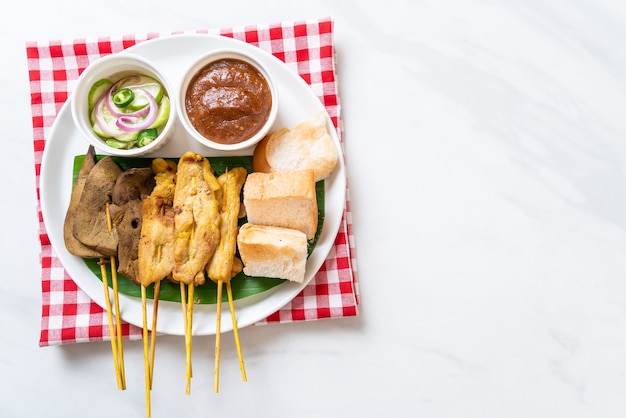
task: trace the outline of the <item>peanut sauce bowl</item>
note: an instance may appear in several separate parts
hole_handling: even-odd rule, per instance
[[[105,154],[124,157],[134,157],[152,155],[171,139],[176,121],[177,97],[169,82],[153,64],[143,57],[124,52],[120,52],[100,58],[89,65],[80,75],[71,96],[71,113],[75,124],[82,137],[99,151]]]
[[[218,49],[202,55],[192,63],[183,76],[179,94],[178,111],[181,123],[191,137],[203,146],[220,151],[238,151],[252,148],[272,129],[278,113],[278,96],[274,81],[264,65],[243,50],[231,49]]]

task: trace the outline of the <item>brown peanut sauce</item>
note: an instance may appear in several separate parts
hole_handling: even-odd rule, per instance
[[[228,58],[215,61],[202,68],[192,79],[187,89],[185,97],[185,108],[191,123],[201,135],[212,141],[224,144],[234,144],[244,141],[257,133],[268,119],[272,102],[272,97],[268,83],[264,76],[252,65],[241,60]]]

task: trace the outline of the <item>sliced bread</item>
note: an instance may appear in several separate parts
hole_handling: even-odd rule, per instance
[[[243,188],[243,201],[245,208],[248,222],[252,224],[282,227],[295,229],[303,232],[308,239],[313,239],[317,230],[318,214],[315,186],[314,174],[312,170],[300,170],[283,172],[267,173],[254,172],[249,174]]]
[[[305,234],[300,231],[288,228],[259,225],[247,223],[241,226],[237,236],[237,243],[243,266],[243,272],[249,276],[286,279],[292,281],[302,283],[304,279],[307,255],[307,240]]]

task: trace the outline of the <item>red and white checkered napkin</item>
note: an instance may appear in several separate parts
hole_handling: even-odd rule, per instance
[[[135,44],[167,34],[151,33],[113,38],[27,43],[26,48],[30,83],[37,195],[39,196],[40,179],[39,175],[43,152],[55,118],[69,95],[73,82],[91,61],[105,55],[118,52]],[[198,31],[193,33],[211,33],[243,40],[273,54],[283,61],[309,84],[326,108],[342,139],[339,98],[337,87],[333,38],[333,21],[329,17],[302,21]],[[105,311],[79,289],[60,263],[49,241],[38,201],[39,227],[42,274],[42,316],[40,346],[104,340],[110,339]],[[333,247],[321,268],[309,285],[290,303],[257,324],[279,323],[356,315],[359,299],[349,197],[347,200],[343,219]],[[126,338],[137,339],[141,337],[141,329],[124,323],[123,332]]]

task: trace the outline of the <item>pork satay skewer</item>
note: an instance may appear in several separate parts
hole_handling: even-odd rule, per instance
[[[142,215],[141,237],[139,242],[138,259],[138,276],[141,287],[142,301],[145,386],[146,396],[146,414],[150,417],[150,392],[152,388],[157,329],[158,304],[161,280],[170,275],[174,265],[174,243],[175,235],[172,205],[176,164],[157,158],[152,162],[152,169],[155,175],[155,186],[150,195],[144,198],[141,209]],[[148,339],[146,289],[150,284],[154,284],[152,324],[149,344]]]
[[[176,184],[174,194],[174,202],[176,241],[174,254],[175,258],[175,266],[172,273],[172,278],[176,281],[184,283],[187,287],[187,308],[184,315],[185,321],[186,377],[187,382],[186,393],[190,392],[192,339],[193,327],[194,287],[205,282],[204,270],[213,256],[219,240],[220,229],[219,202],[216,195],[220,189],[220,185],[215,176],[208,160],[202,156],[193,152],[187,152],[181,156],[178,162]],[[181,287],[181,299],[184,299],[184,287]]]
[[[222,189],[220,207],[221,222],[220,229],[220,241],[213,257],[207,268],[208,277],[217,284],[216,325],[214,384],[215,393],[219,392],[219,373],[221,342],[221,325],[222,293],[223,283],[227,284],[227,293],[230,289],[230,280],[233,274],[233,267],[235,255],[238,217],[240,206],[240,192],[247,174],[245,169],[238,167],[221,175],[218,180]],[[247,380],[238,336],[232,291],[230,291],[228,300],[233,324],[233,330],[244,381]]]

